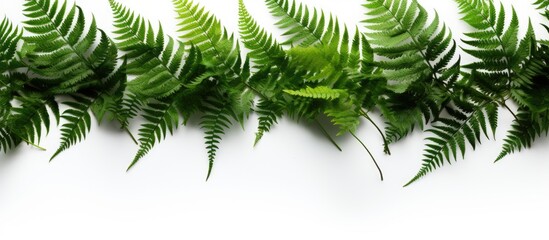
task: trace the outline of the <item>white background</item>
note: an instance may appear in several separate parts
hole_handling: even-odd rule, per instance
[[[424,134],[417,133],[392,147],[393,156],[383,156],[380,137],[370,125],[364,124],[359,134],[374,151],[386,176],[386,181],[380,182],[374,166],[359,144],[349,137],[338,138],[345,151],[337,152],[315,129],[285,119],[268,134],[256,148],[252,147],[257,118],[253,114],[244,132],[238,126],[229,131],[221,145],[213,176],[209,182],[204,181],[207,165],[202,133],[195,123],[181,129],[158,146],[129,173],[124,172],[137,148],[124,133],[117,132],[114,125],[94,126],[86,141],[64,153],[52,163],[47,162],[59,142],[59,133],[55,128],[41,144],[49,150],[42,152],[24,145],[6,155],[0,155],[0,240],[41,239],[312,239],[549,239],[547,224],[549,216],[549,168],[547,140],[538,141],[532,150],[514,155],[497,164],[492,164],[503,141],[486,141],[476,152],[469,151],[465,160],[438,170],[410,187],[401,188],[420,168]],[[175,16],[169,0],[127,0],[122,2],[154,23],[161,22],[167,33],[177,37]],[[362,0],[331,1],[327,0],[302,1],[331,11],[347,24],[357,25],[363,17]],[[459,19],[457,5],[451,0],[422,0],[422,4],[430,11],[436,9],[458,39],[467,28]],[[229,31],[237,31],[237,1],[200,0],[200,2],[220,18]],[[112,21],[108,0],[76,0],[89,17],[93,12],[100,27],[110,32]],[[539,33],[543,32],[538,23],[542,20],[528,1],[504,1],[506,6],[515,5],[524,27],[530,16]],[[263,26],[279,34],[272,26],[274,22],[261,0],[245,0],[251,12]],[[19,25],[23,21],[21,0],[0,0],[0,16],[6,15]],[[511,120],[509,114],[502,112],[498,139],[503,138]]]

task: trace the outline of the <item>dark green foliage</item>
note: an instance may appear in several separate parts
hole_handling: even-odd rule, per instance
[[[497,125],[498,105],[502,105],[511,111],[506,102],[512,89],[516,82],[520,70],[529,56],[535,37],[530,23],[525,37],[519,41],[518,17],[513,9],[511,20],[507,27],[505,22],[506,12],[502,5],[497,11],[492,1],[476,0],[457,0],[465,21],[477,31],[465,34],[469,38],[462,41],[472,48],[464,48],[465,51],[479,60],[463,67],[471,70],[471,73],[455,84],[451,104],[446,107],[451,118],[442,118],[438,120],[434,128],[428,131],[436,136],[427,138],[428,143],[422,167],[418,173],[407,185],[411,184],[435,169],[443,165],[446,160],[449,164],[452,158],[457,159],[458,153],[465,154],[468,145],[475,148],[483,132],[488,137],[487,125],[491,126],[493,133]]]
[[[368,9],[367,19],[363,21],[371,32],[365,33],[369,41],[374,47],[374,52],[383,59],[376,63],[383,71],[383,75],[387,78],[389,91],[380,106],[388,125],[387,131],[389,140],[393,142],[400,140],[415,128],[416,124],[422,127],[431,120],[438,118],[440,107],[449,97],[449,86],[457,79],[460,69],[459,62],[452,64],[455,60],[456,46],[451,33],[439,20],[438,14],[429,22],[428,12],[415,0],[368,0],[364,6]]]
[[[62,118],[67,122],[61,127],[62,134],[61,145],[52,158],[76,143],[84,139],[91,127],[91,119],[89,112],[93,110],[100,119],[111,109],[116,114],[115,104],[121,96],[126,79],[124,65],[116,72],[117,58],[117,50],[114,44],[102,30],[98,29],[93,18],[87,30],[84,13],[81,8],[75,5],[70,5],[66,2],[56,1],[52,3],[48,0],[28,0],[25,4],[24,14],[30,19],[25,22],[25,30],[33,35],[24,37],[24,50],[23,59],[29,70],[40,77],[29,80],[33,85],[38,86],[36,90],[42,92],[40,98],[52,98],[57,95],[68,95],[74,100],[65,102],[69,109],[64,112]],[[41,120],[46,121],[46,111],[42,109]],[[38,134],[39,130],[36,124],[34,128]],[[97,103],[101,103],[104,107],[99,107]]]
[[[0,150],[6,152],[19,144],[21,140],[10,128],[7,124],[8,119],[12,110],[12,102],[20,86],[19,82],[18,75],[13,72],[15,69],[17,64],[17,60],[15,57],[17,44],[21,36],[21,31],[12,25],[6,17],[0,24]]]
[[[25,34],[6,19],[0,21],[0,150],[6,152],[23,142],[43,150],[38,144],[54,122],[61,123],[61,142],[51,159],[86,138],[93,124],[114,120],[133,138],[129,130],[133,118],[141,116],[143,122],[138,131],[139,148],[128,169],[132,168],[160,142],[192,118],[200,119],[199,125],[203,129],[208,161],[207,180],[211,175],[222,138],[233,123],[243,126],[251,113],[256,112],[259,121],[255,144],[284,116],[303,122],[316,124],[323,135],[341,150],[321,120],[328,117],[340,135],[350,135],[362,145],[373,160],[373,154],[356,134],[363,120],[371,123],[383,138],[384,151],[390,155],[389,144],[401,140],[416,128],[425,129],[428,135],[421,169],[406,185],[413,183],[438,168],[464,157],[469,148],[476,149],[484,138],[492,138],[499,123],[498,114],[504,108],[514,120],[496,162],[515,152],[531,147],[540,138],[549,135],[549,41],[536,39],[532,24],[520,35],[518,16],[514,10],[507,11],[490,0],[456,0],[464,20],[474,31],[465,33],[464,46],[457,46],[450,31],[440,20],[437,14],[428,17],[428,11],[415,0],[365,0],[367,32],[343,24],[333,15],[293,0],[265,0],[265,4],[275,19],[285,41],[281,42],[260,26],[246,7],[243,0],[239,0],[239,30],[241,43],[250,51],[243,58],[239,43],[214,15],[191,0],[173,0],[179,26],[177,39],[165,35],[161,26],[156,30],[154,25],[113,0],[109,0],[114,17],[115,43],[97,26],[93,18],[88,22],[81,7],[58,0],[25,0]],[[533,3],[549,20],[549,1],[538,0]],[[477,60],[462,66],[457,50],[462,49]],[[384,132],[370,117],[379,111],[386,124]],[[58,100],[65,109],[60,115]],[[383,181],[380,165],[374,161]],[[135,77],[127,82],[127,76]]]
[[[142,108],[144,121],[139,131],[139,149],[128,169],[132,167],[152,149],[155,144],[163,140],[167,135],[167,130],[171,134],[179,125],[180,114],[188,119],[194,110],[179,107],[182,96],[190,95],[197,97],[198,86],[194,85],[193,81],[202,74],[203,68],[200,64],[202,59],[201,54],[196,48],[192,47],[187,51],[182,43],[171,38],[166,42],[161,26],[159,31],[155,33],[150,23],[115,1],[110,1],[115,20],[117,46],[126,52],[125,57],[128,61],[127,68],[127,73],[138,76],[128,84],[130,93],[121,104],[123,105],[123,114],[130,118],[134,117]]]
[[[525,63],[512,81],[512,85],[511,94],[514,101],[520,106],[513,122],[512,128],[509,132],[502,150],[496,161],[498,161],[510,154],[531,147],[535,140],[549,133],[549,77],[546,75],[549,70],[549,46],[542,44],[532,46],[532,55]]]
[[[249,58],[242,60],[239,46],[232,35],[229,35],[217,18],[191,0],[174,0],[174,6],[178,17],[181,35],[180,40],[188,41],[199,48],[203,55],[203,63],[208,69],[203,77],[197,80],[194,84],[207,85],[208,92],[202,95],[199,109],[204,115],[200,124],[205,133],[206,144],[208,152],[209,164],[208,179],[211,173],[217,150],[225,130],[232,125],[231,119],[244,126],[244,122],[251,112],[254,98],[254,90],[246,83],[251,74]]]

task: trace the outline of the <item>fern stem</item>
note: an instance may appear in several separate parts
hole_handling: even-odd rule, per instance
[[[371,158],[373,161],[379,173],[382,182],[384,180],[383,173],[380,167],[375,158],[371,152],[368,148],[364,143],[364,142],[359,139],[356,135],[356,134],[351,131],[349,131],[352,136],[361,144],[368,153]]]
[[[335,147],[341,152],[342,152],[342,150],[340,146],[337,143],[327,131],[321,123],[316,119],[315,120],[316,124],[318,125],[322,132],[324,136],[326,136]]]
[[[127,127],[124,127],[125,132],[128,133],[128,134],[132,140],[136,145],[139,145],[139,143],[135,137]]]
[[[514,119],[518,122],[520,122],[520,120],[514,111],[504,102],[500,103],[513,115]]]
[[[381,129],[369,116],[364,110],[360,110],[360,114],[370,122],[377,130],[381,136],[383,140],[384,144],[384,152],[389,155],[391,155],[391,154],[388,141],[384,133]]]
[[[47,149],[31,142],[31,141],[25,139],[21,139],[29,145],[42,151],[47,151]]]
[[[246,87],[251,90],[257,95],[262,98],[266,100],[270,100],[269,101],[271,100],[265,95],[258,90],[256,89],[247,82],[245,81],[243,81]]]

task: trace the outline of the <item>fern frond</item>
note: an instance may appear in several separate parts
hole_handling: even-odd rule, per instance
[[[428,143],[425,152],[422,166],[418,173],[404,186],[408,186],[446,163],[451,164],[452,159],[457,160],[459,155],[464,156],[468,144],[475,149],[478,142],[480,143],[482,134],[489,136],[488,125],[494,134],[497,126],[498,105],[491,101],[477,107],[474,103],[456,101],[457,109],[447,108],[448,112],[452,118],[440,118],[437,125],[426,131],[434,135],[427,138]]]
[[[269,34],[262,28],[258,24],[249,13],[243,1],[244,0],[239,0],[239,25],[240,35],[243,43],[250,51],[248,54],[254,63],[258,65],[270,65],[278,62],[285,57],[285,53],[280,45],[273,36]]]
[[[187,51],[182,43],[171,38],[165,44],[164,34],[161,27],[159,31],[155,33],[150,23],[140,16],[135,14],[121,4],[114,1],[110,0],[111,7],[115,18],[116,38],[118,47],[127,52],[126,57],[128,62],[127,73],[139,76],[128,84],[129,90],[138,97],[143,99],[150,98],[163,98],[172,95],[178,91],[186,84],[190,83],[200,69],[201,54],[196,48],[192,47]]]
[[[522,69],[514,76],[511,92],[511,96],[519,106],[518,112],[515,116],[512,127],[507,136],[500,155],[497,157],[496,162],[515,152],[531,147],[534,141],[544,134],[547,135],[549,128],[549,93],[549,79],[546,74],[549,69],[549,47],[543,45],[535,46],[532,49],[532,56],[522,65]]]
[[[222,65],[223,71],[233,67],[238,60],[240,56],[234,40],[232,36],[228,36],[227,32],[216,17],[207,11],[202,7],[191,0],[172,0],[179,20],[178,26],[180,27],[177,32],[181,33],[180,39],[191,42],[193,45],[197,46],[208,61],[213,61],[209,58],[220,58],[215,62],[209,62],[213,65],[218,64]],[[234,72],[236,70],[230,69]]]
[[[59,115],[57,103],[51,98],[42,99],[36,96],[27,96],[25,97],[20,97],[14,98],[20,103],[18,107],[13,107],[9,116],[6,121],[6,127],[8,131],[27,143],[36,146],[40,143],[40,138],[49,132],[51,121],[50,113],[48,112],[48,108],[52,111],[55,120],[59,121]],[[44,129],[47,133],[42,133]],[[10,138],[15,139],[15,136]]]
[[[547,0],[535,0],[537,1],[533,4],[539,9],[545,9],[549,7],[549,1]]]
[[[210,178],[213,168],[217,151],[219,147],[220,142],[225,132],[231,125],[230,117],[231,113],[226,102],[218,96],[216,97],[210,97],[205,100],[205,104],[203,109],[204,115],[200,123],[201,127],[205,132],[205,138],[206,148],[208,152],[209,165],[206,180]]]
[[[549,133],[549,109],[541,113],[532,113],[523,108],[520,108],[512,125],[512,129],[508,133],[501,151],[496,160],[496,162],[515,152],[530,148],[535,140],[545,135],[546,137]]]
[[[437,13],[431,21],[427,12],[416,0],[368,0],[364,7],[368,10],[367,14],[368,18],[363,21],[371,32],[365,34],[374,51],[382,59],[375,64],[383,71],[382,75],[387,79],[387,85],[388,91],[378,105],[386,121],[387,142],[392,143],[398,141],[406,136],[417,127],[423,129],[424,125],[437,118],[441,110],[440,106],[446,102],[450,94],[451,84],[458,79],[460,71],[460,60],[455,61],[457,46],[452,38],[452,34],[440,20]]]
[[[148,104],[143,109],[143,117],[146,121],[139,130],[139,149],[128,169],[129,170],[143,158],[155,145],[157,143],[165,139],[168,133],[173,134],[174,130],[180,125],[179,114],[173,101],[171,102],[153,102]]]
[[[255,143],[254,141],[254,146],[256,146],[262,138],[265,133],[269,132],[274,124],[278,123],[278,119],[281,118],[284,112],[284,104],[277,102],[270,101],[262,99],[257,103],[255,111],[258,116],[259,125],[256,134]]]
[[[64,111],[61,117],[67,122],[61,128],[61,145],[52,156],[50,159],[50,162],[52,160],[62,152],[66,150],[73,145],[83,140],[89,132],[91,128],[91,117],[89,111],[93,103],[93,100],[83,97],[71,102],[65,102],[64,104],[70,108]]]
[[[0,73],[2,74],[9,69],[11,64],[15,59],[16,52],[18,43],[23,32],[16,27],[12,26],[14,25],[5,17],[0,23]],[[6,84],[3,81],[2,84]]]
[[[31,70],[45,78],[43,82],[51,86],[50,92],[60,94],[71,93],[83,89],[101,85],[101,80],[112,73],[116,64],[117,53],[114,45],[103,31],[97,28],[95,20],[93,17],[90,26],[86,31],[85,17],[81,8],[75,5],[70,5],[66,2],[56,1],[51,5],[49,0],[28,0],[25,4],[24,14],[30,19],[25,22],[25,30],[33,35],[24,38],[26,49],[33,49],[24,55]],[[95,44],[98,37],[99,43]]]
[[[313,10],[312,15],[310,10],[305,4],[298,4],[293,0],[264,0],[271,13],[275,17],[280,19],[276,24],[277,27],[286,31],[283,35],[288,37],[288,40],[282,43],[282,45],[296,45],[298,44],[305,47],[313,44],[317,42],[322,41],[326,20],[324,13],[320,10],[316,9]]]
[[[360,123],[360,110],[357,110],[357,106],[351,102],[343,102],[336,105],[325,110],[325,114],[330,117],[333,124],[339,128],[338,136],[351,132],[352,133],[356,132]]]
[[[314,88],[308,87],[304,89],[296,90],[284,90],[285,93],[295,96],[316,99],[333,100],[347,96],[347,92],[345,90],[341,89],[334,89],[323,86],[319,86]]]
[[[478,31],[465,34],[469,38],[462,41],[473,48],[464,48],[465,52],[478,59],[479,61],[466,65],[465,68],[474,69],[480,72],[494,73],[491,84],[504,89],[511,84],[513,75],[523,62],[530,54],[532,40],[535,36],[533,28],[530,22],[525,36],[519,41],[519,21],[515,9],[512,10],[512,16],[510,22],[506,28],[506,13],[502,3],[497,11],[493,1],[477,0],[456,0],[463,15],[463,20]]]
[[[444,26],[440,27],[441,24],[437,13],[432,21],[428,23],[428,12],[415,0],[368,0],[364,6],[368,11],[367,15],[369,18],[363,21],[371,32],[366,35],[376,54],[386,59],[377,64],[384,70],[384,74],[390,82],[389,88],[397,93],[403,93],[415,82],[443,84],[448,79],[444,79],[445,73],[455,55],[456,45],[449,30]]]
[[[19,137],[8,129],[4,127],[0,127],[0,151],[2,151],[5,153],[10,150],[14,148],[18,145],[20,144],[21,140]]]

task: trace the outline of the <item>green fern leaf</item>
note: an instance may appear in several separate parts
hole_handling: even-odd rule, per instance
[[[91,127],[91,117],[89,113],[90,106],[93,104],[92,100],[84,98],[79,98],[72,102],[67,102],[63,103],[70,108],[65,110],[61,117],[67,121],[61,128],[61,144],[57,151],[53,155],[50,159],[50,161],[52,160],[62,152],[69,148],[71,146],[83,140],[89,132]]]
[[[116,38],[118,47],[127,52],[126,56],[128,63],[127,69],[128,74],[138,75],[138,77],[129,83],[129,90],[138,97],[142,99],[151,98],[163,98],[172,95],[180,90],[185,84],[189,84],[193,78],[201,74],[201,54],[196,48],[192,47],[187,51],[182,43],[169,38],[167,44],[164,41],[164,36],[161,26],[159,31],[155,33],[150,23],[140,16],[135,14],[122,5],[112,0],[110,0],[112,10],[115,18]],[[188,53],[186,57],[184,53]]]
[[[41,137],[48,133],[50,128],[51,122],[50,114],[48,111],[48,106],[54,115],[58,123],[59,119],[59,112],[57,104],[52,98],[41,99],[37,96],[29,96],[25,97],[16,97],[15,99],[20,102],[19,106],[11,109],[12,111],[6,121],[6,129],[12,134],[17,137],[12,136],[11,139],[20,139],[31,145],[37,146],[40,142]],[[43,130],[47,130],[44,135]]]
[[[347,94],[345,90],[339,89],[332,89],[324,86],[320,86],[314,88],[308,87],[304,89],[296,90],[287,90],[283,91],[291,95],[296,96],[315,99],[334,100],[334,99],[343,98],[347,96]]]
[[[322,41],[326,20],[323,12],[315,8],[311,16],[311,12],[307,6],[303,4],[298,4],[293,0],[264,0],[271,13],[275,17],[280,19],[275,25],[286,32],[282,35],[287,37],[289,39],[281,44],[286,45],[295,45],[299,44],[304,47],[309,46],[317,42]]]
[[[239,0],[239,25],[240,35],[244,44],[250,51],[248,54],[254,63],[258,65],[270,65],[281,61],[286,56],[282,48],[272,35],[267,34],[267,32],[259,26],[249,13],[244,4],[243,0]]]
[[[465,34],[470,39],[462,40],[474,49],[463,48],[465,51],[480,61],[465,65],[466,68],[474,69],[480,72],[494,73],[491,84],[497,87],[504,89],[509,86],[513,75],[523,62],[530,54],[532,41],[531,40],[534,36],[533,28],[530,23],[524,38],[519,41],[519,25],[518,16],[513,8],[511,20],[507,27],[505,25],[506,13],[502,4],[497,11],[493,1],[477,0],[456,0],[463,15],[463,20],[478,31]],[[504,72],[504,74],[495,75],[496,72]]]
[[[45,78],[43,83],[50,85],[52,93],[69,94],[86,88],[101,86],[101,80],[107,77],[114,71],[117,55],[114,45],[103,31],[98,29],[93,18],[86,33],[85,26],[85,18],[81,8],[75,5],[69,6],[67,2],[55,1],[51,5],[49,0],[28,0],[25,4],[24,14],[30,19],[25,22],[25,30],[33,35],[24,38],[26,49],[33,49],[25,54],[31,70]],[[99,44],[95,44],[95,40],[99,35]]]
[[[0,23],[0,73],[5,74],[3,73],[13,68],[11,66],[16,59],[15,57],[18,43],[21,37],[22,33],[18,28],[13,26],[11,22],[5,17]],[[2,86],[7,84],[4,79],[3,80],[4,76],[0,76],[0,80],[2,80]]]
[[[382,60],[375,64],[383,70],[383,75],[388,81],[388,87],[389,91],[379,105],[387,124],[386,132],[388,142],[395,142],[405,137],[418,126],[421,128],[432,119],[436,119],[440,112],[440,105],[444,105],[450,93],[450,84],[458,78],[460,71],[459,60],[453,64],[457,48],[450,31],[439,21],[438,13],[430,22],[427,11],[415,0],[369,0],[364,5],[367,10],[367,19],[363,21],[371,32],[366,35],[375,52]]]
[[[168,133],[173,134],[174,130],[180,125],[179,114],[173,101],[169,102],[154,102],[147,104],[147,106],[143,108],[143,117],[146,121],[139,130],[139,149],[128,169],[129,170],[143,158],[155,145],[157,143],[165,139]]]
[[[225,72],[227,71],[234,75],[238,76],[239,69],[243,66],[236,64],[240,61],[239,49],[232,36],[228,36],[227,32],[216,17],[197,4],[194,4],[192,0],[173,0],[174,7],[178,16],[179,26],[178,32],[182,34],[178,37],[184,41],[188,41],[199,48],[203,55],[207,65],[218,68],[220,71]]]
[[[497,156],[496,162],[517,151],[520,151],[527,148],[530,148],[535,140],[543,135],[547,136],[549,132],[549,109],[541,113],[532,113],[521,107],[516,115],[517,118],[514,120],[511,131],[510,129],[505,140],[501,153]]]
[[[281,118],[284,112],[284,104],[276,102],[261,99],[257,104],[255,111],[258,116],[259,125],[254,144],[254,146],[258,144],[261,139],[262,139],[263,135],[271,130],[272,126],[278,123],[278,119]]]
[[[405,186],[408,186],[438,168],[442,167],[446,161],[450,165],[452,159],[457,160],[459,155],[464,156],[468,144],[475,149],[477,142],[480,143],[482,134],[488,136],[488,128],[485,126],[489,125],[494,135],[497,124],[498,107],[496,103],[490,102],[477,106],[473,103],[458,101],[456,99],[455,103],[459,109],[454,109],[448,108],[448,112],[452,118],[440,118],[437,125],[426,131],[434,135],[425,139],[429,142],[425,151],[422,167],[418,172]]]
[[[439,84],[448,79],[443,79],[444,73],[455,54],[456,46],[449,32],[445,26],[440,27],[439,16],[435,15],[434,19],[428,24],[428,12],[415,0],[369,0],[364,5],[368,10],[369,18],[363,21],[371,32],[366,34],[370,43],[374,46],[374,53],[387,59],[378,64],[384,70],[384,74],[390,81],[390,89],[398,93],[404,93],[414,82],[435,82]]]
[[[206,148],[208,152],[209,166],[206,181],[210,178],[213,168],[216,155],[222,136],[225,132],[231,125],[230,117],[231,113],[226,102],[222,101],[219,97],[210,97],[205,100],[205,105],[203,111],[204,115],[200,124],[202,129],[204,129],[205,133]]]

